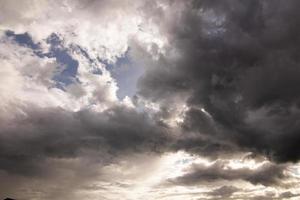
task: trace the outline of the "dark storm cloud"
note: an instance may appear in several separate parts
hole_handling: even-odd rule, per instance
[[[188,169],[187,173],[181,176],[174,179],[170,179],[169,182],[176,185],[191,185],[204,184],[209,182],[222,181],[222,180],[231,181],[243,180],[249,182],[253,184],[261,184],[266,186],[275,185],[279,184],[281,180],[285,178],[284,171],[285,167],[283,166],[273,164],[269,163],[264,164],[256,169],[251,169],[246,167],[235,169],[229,168],[225,169],[225,163],[221,161],[216,161],[215,163],[209,166],[202,164],[194,164]]]
[[[298,147],[300,140],[300,125],[299,121],[300,113],[300,78],[299,56],[300,48],[300,14],[298,10],[300,2],[296,0],[250,1],[231,0],[227,1],[201,0],[203,1],[186,1],[183,5],[182,1],[169,1],[169,10],[159,13],[160,7],[154,3],[146,8],[146,12],[157,14],[148,17],[159,24],[161,32],[167,37],[171,46],[167,50],[165,55],[161,55],[157,62],[153,62],[139,82],[139,94],[146,98],[166,104],[175,96],[187,96],[189,109],[182,127],[185,132],[198,132],[200,136],[210,137],[217,142],[224,141],[248,150],[262,153],[277,161],[297,161],[300,157],[300,151]],[[204,108],[210,115],[211,119],[200,109]],[[203,144],[192,144],[190,149]]]
[[[101,163],[109,163],[127,153],[152,152],[161,152],[168,139],[164,129],[156,126],[151,121],[144,113],[139,113],[132,109],[124,107],[117,107],[109,109],[102,113],[98,113],[88,110],[84,110],[77,112],[71,112],[58,108],[38,108],[31,106],[24,109],[25,115],[16,117],[14,121],[7,124],[1,124],[0,139],[0,169],[13,173],[25,175],[32,175],[39,174],[43,168],[43,162],[49,158],[61,158],[92,157],[94,161],[98,161]]]

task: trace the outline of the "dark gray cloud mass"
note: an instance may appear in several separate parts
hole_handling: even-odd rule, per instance
[[[88,110],[84,110],[77,112],[71,112],[58,108],[43,109],[30,106],[30,109],[24,110],[28,116],[24,118],[20,116],[8,124],[1,125],[0,138],[0,169],[12,173],[24,175],[37,175],[43,172],[43,162],[48,158],[73,158],[85,156],[92,156],[92,159],[104,164],[110,163],[120,157],[129,153],[148,152],[161,152],[167,145],[168,137],[164,129],[156,127],[144,113],[139,113],[132,109],[121,107],[112,108],[102,113],[98,113]]]
[[[275,165],[270,163],[263,165],[256,169],[250,169],[246,167],[235,169],[227,168],[229,169],[224,169],[224,162],[220,161],[216,161],[215,163],[210,166],[208,166],[201,164],[195,164],[189,169],[187,173],[180,177],[174,179],[168,180],[172,183],[182,185],[191,185],[204,184],[208,182],[212,182],[224,180],[226,181],[239,180],[243,180],[249,182],[253,184],[260,184],[268,186],[271,185],[275,185],[279,184],[281,180],[285,178],[284,171],[284,166]]]
[[[160,56],[158,62],[152,64],[139,82],[139,94],[144,97],[159,102],[167,102],[174,96],[183,95],[187,97],[189,110],[186,115],[183,125],[183,131],[198,132],[203,137],[213,138],[215,144],[226,141],[241,148],[262,153],[277,161],[297,161],[300,156],[298,145],[300,140],[299,113],[300,76],[299,60],[300,18],[298,10],[300,2],[295,0],[283,1],[245,1],[233,0],[225,1],[203,0],[201,1],[186,1],[184,5],[179,1],[170,1],[171,11],[165,13],[157,11],[155,17],[148,16],[160,25],[161,30],[169,39],[170,47],[165,55]],[[201,108],[205,109],[207,113],[203,112]],[[193,148],[196,144],[188,148]]]

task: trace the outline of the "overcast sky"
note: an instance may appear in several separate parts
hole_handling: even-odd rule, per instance
[[[0,200],[9,197],[21,200],[223,200],[239,199],[246,200],[300,199],[300,88],[300,0],[125,0],[0,0]]]

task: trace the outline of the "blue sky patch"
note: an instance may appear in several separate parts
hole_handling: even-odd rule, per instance
[[[12,31],[9,30],[5,32],[6,36],[11,38],[18,44],[25,47],[32,49],[36,56],[41,57],[41,58],[46,57],[51,58],[55,58],[58,64],[59,64],[58,68],[63,68],[60,73],[56,74],[53,78],[56,82],[56,87],[62,89],[66,86],[77,81],[76,77],[79,64],[77,60],[73,59],[69,53],[69,49],[65,48],[62,40],[58,35],[54,33],[49,36],[46,41],[50,45],[49,52],[42,52],[39,44],[34,42],[31,37],[28,33],[16,34]]]
[[[111,72],[112,77],[116,79],[119,90],[117,91],[117,95],[119,99],[123,99],[126,96],[132,97],[136,92],[136,84],[140,76],[143,74],[144,70],[131,60],[129,53],[130,53],[130,48],[124,55],[123,57],[119,57],[115,63],[113,64],[107,63],[103,63],[105,64],[107,69]]]

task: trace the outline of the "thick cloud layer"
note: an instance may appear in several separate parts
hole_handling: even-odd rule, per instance
[[[140,81],[140,95],[156,101],[167,102],[174,96],[182,95],[186,97],[188,109],[183,124],[184,131],[197,132],[203,137],[212,137],[215,141],[226,141],[237,145],[241,148],[262,153],[277,161],[297,161],[300,156],[298,145],[299,141],[299,95],[299,29],[300,17],[297,9],[299,1],[251,1],[247,2],[235,0],[225,1],[188,1],[184,3],[175,0],[169,3],[170,8],[158,16],[150,18],[160,24],[161,31],[168,37],[170,46],[165,55],[161,55],[156,63],[149,67],[148,71]]]
[[[0,143],[1,149],[0,169],[5,170],[9,172],[27,175],[38,173],[41,169],[37,168],[48,158],[74,158],[79,157],[94,151],[95,160],[96,159],[103,163],[109,163],[116,158],[129,153],[150,152],[161,152],[168,141],[167,136],[163,129],[159,129],[142,113],[138,113],[133,110],[120,107],[107,110],[102,113],[97,113],[87,110],[72,113],[62,109],[42,109],[32,107],[23,109],[27,116],[18,116],[8,124],[1,125]]]
[[[0,180],[0,199],[9,195],[18,199],[48,200],[107,199],[144,200],[163,199],[294,199],[299,196],[300,152],[299,148],[300,86],[299,50],[300,42],[300,15],[297,9],[300,5],[298,0],[254,0],[250,1],[232,0],[223,1],[211,0],[65,0],[61,1],[45,0],[30,0],[26,1],[0,0]]]

